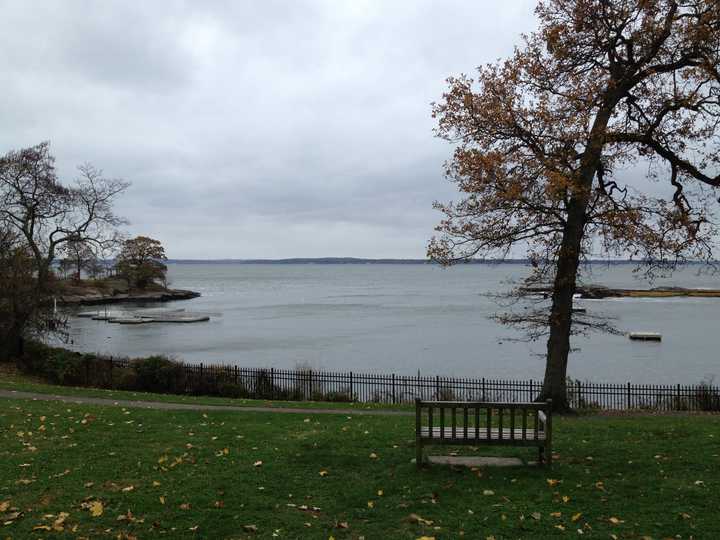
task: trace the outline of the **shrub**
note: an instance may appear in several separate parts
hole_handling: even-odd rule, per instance
[[[138,389],[138,376],[136,371],[131,368],[114,368],[113,373],[113,387],[122,390],[126,390],[130,391]]]
[[[696,409],[703,411],[720,411],[720,391],[717,387],[713,385],[713,380],[711,377],[710,379],[701,381],[692,397]]]
[[[276,388],[273,383],[271,371],[262,369],[257,372],[254,382],[254,389],[253,396],[259,399],[272,399],[277,396]]]
[[[244,385],[235,383],[230,381],[221,381],[217,386],[217,394],[223,397],[234,398],[244,398],[249,397],[249,393]]]
[[[137,376],[137,389],[142,391],[162,393],[184,393],[186,386],[186,375],[184,367],[180,364],[163,356],[152,356],[150,357],[133,361],[132,366]]]
[[[333,391],[322,393],[314,393],[312,397],[314,401],[341,402],[352,402],[354,401],[353,397],[348,389],[344,389],[340,391]]]
[[[38,342],[28,342],[24,357],[18,361],[18,366],[22,371],[43,377],[53,383],[67,385],[79,385],[84,383],[86,376],[84,357],[81,353],[75,352],[60,348],[50,347]]]

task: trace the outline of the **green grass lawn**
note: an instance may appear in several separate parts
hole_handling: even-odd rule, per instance
[[[435,466],[418,472],[414,465],[413,418],[340,415],[282,415],[247,412],[175,412],[2,399],[0,413],[0,538],[340,538],[571,538],[700,538],[719,539],[720,421],[712,416],[619,418],[573,417],[555,419],[555,462],[551,470],[535,467],[474,470]],[[481,448],[478,453],[536,458],[533,449]],[[444,453],[449,449],[436,447],[429,453]]]

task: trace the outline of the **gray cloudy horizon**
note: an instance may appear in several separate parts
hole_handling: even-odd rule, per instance
[[[430,103],[441,98],[447,76],[473,72],[477,66],[507,56],[534,24],[534,0],[500,2],[344,0],[165,2],[65,2],[32,4],[10,0],[1,2],[0,43],[3,53],[0,153],[49,140],[62,181],[71,181],[77,165],[88,161],[109,175],[133,182],[116,206],[119,214],[131,220],[126,232],[161,239],[170,258],[274,258],[335,256],[420,258],[441,214],[432,209],[432,201],[456,198],[455,189],[443,178],[442,163],[451,156],[451,145],[433,137]]]

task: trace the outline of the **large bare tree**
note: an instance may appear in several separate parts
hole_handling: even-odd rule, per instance
[[[0,216],[9,227],[15,229],[24,239],[34,258],[38,285],[42,290],[48,287],[51,268],[58,254],[59,249],[70,243],[80,244],[99,253],[118,243],[117,228],[125,221],[114,213],[113,204],[118,195],[127,189],[129,182],[104,177],[101,171],[88,164],[78,166],[79,174],[72,185],[65,185],[59,181],[54,165],[54,157],[50,154],[49,143],[44,142],[32,147],[10,152],[0,158]]]
[[[479,68],[475,79],[465,76],[448,79],[449,89],[434,109],[439,135],[456,144],[454,156],[447,166],[447,175],[465,196],[460,202],[435,205],[446,215],[429,247],[429,256],[447,264],[470,257],[505,257],[510,253],[527,252],[534,268],[529,280],[552,282],[551,306],[544,317],[548,330],[545,380],[540,399],[553,398],[557,408],[567,408],[565,381],[573,320],[572,307],[580,263],[587,255],[630,256],[641,261],[650,270],[666,270],[691,260],[712,261],[717,231],[714,215],[720,183],[720,3],[715,0],[542,0],[535,9],[540,25],[507,60]],[[642,168],[657,186],[647,190],[648,183],[621,181]]]

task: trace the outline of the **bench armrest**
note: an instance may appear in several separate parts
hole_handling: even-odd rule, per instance
[[[537,412],[539,422],[539,426],[543,431],[547,432],[551,431],[552,427],[552,400],[548,399],[545,403],[545,407]]]

